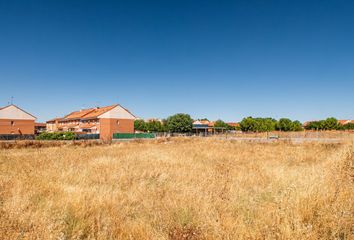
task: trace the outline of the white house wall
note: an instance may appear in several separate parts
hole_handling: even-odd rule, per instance
[[[116,107],[105,113],[99,116],[98,118],[108,118],[125,119],[135,119],[135,117],[130,113],[122,107],[120,106],[116,106]]]
[[[27,120],[35,120],[36,118],[25,112],[15,106],[11,105],[2,109],[0,109],[0,119],[10,119]]]

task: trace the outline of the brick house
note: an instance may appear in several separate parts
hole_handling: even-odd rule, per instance
[[[352,122],[351,120],[338,120],[338,122],[340,125],[344,125]]]
[[[100,138],[104,140],[108,140],[112,139],[113,133],[134,133],[134,121],[136,117],[129,111],[120,105],[116,104],[110,106],[91,108],[72,112],[62,118],[57,118],[50,120],[46,122],[47,126],[47,131],[51,132],[64,131],[70,131],[78,133],[83,133],[100,134]]]
[[[34,128],[36,117],[25,111],[15,105],[12,104],[7,106],[0,108],[0,134],[8,134],[25,135],[29,134],[33,136],[35,127]]]

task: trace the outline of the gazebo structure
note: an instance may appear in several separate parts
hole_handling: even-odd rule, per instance
[[[211,122],[207,120],[197,120],[193,122],[193,132],[197,134],[198,135],[203,135],[205,136],[211,134],[211,135],[216,133],[216,132],[220,131],[223,133],[226,129],[227,128],[220,127],[216,127],[214,126],[214,122]]]

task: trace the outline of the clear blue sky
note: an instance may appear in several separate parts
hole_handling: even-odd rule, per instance
[[[172,1],[99,1],[82,0],[32,1],[0,0],[0,106],[6,105],[14,95],[14,103],[34,114],[42,121],[85,107],[109,105],[117,102],[128,108],[136,115],[144,118],[157,117],[164,118],[174,113],[185,112],[196,118],[222,119],[226,121],[238,121],[247,116],[262,117],[268,116],[276,118],[287,117],[301,121],[319,119],[332,116],[342,119],[354,118],[354,0],[262,1],[205,1],[180,0]]]

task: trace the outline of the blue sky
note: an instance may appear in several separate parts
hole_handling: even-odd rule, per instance
[[[144,118],[157,117],[164,118],[174,113],[185,112],[196,118],[222,119],[226,121],[238,121],[247,116],[280,118],[287,117],[302,121],[318,119],[333,116],[342,119],[354,119],[354,1],[327,0],[309,1],[215,1],[88,1],[84,0],[66,1],[32,1],[0,0],[0,106],[6,105],[14,96],[14,103],[34,114],[42,121],[85,107],[109,105],[119,103],[131,110],[136,115]]]

